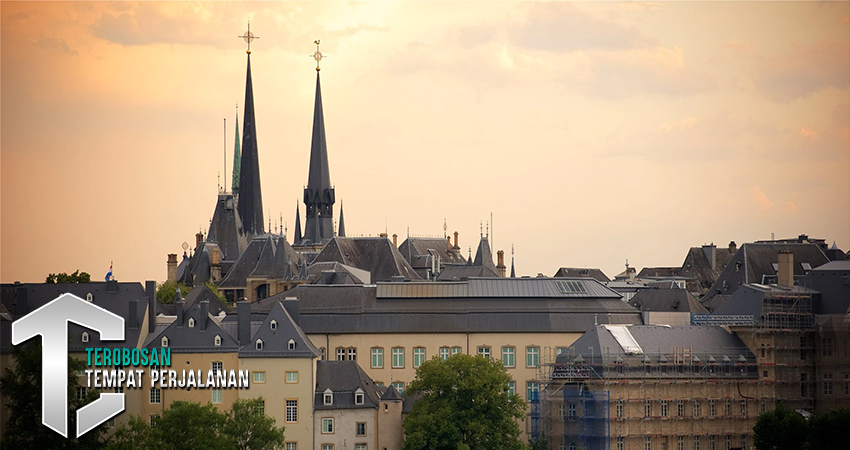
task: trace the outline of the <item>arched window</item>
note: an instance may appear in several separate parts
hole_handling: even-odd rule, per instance
[[[87,332],[83,332],[81,336],[82,343],[83,342],[89,342],[89,335]]]
[[[168,347],[169,343],[169,341],[167,337],[165,336],[163,336],[161,340],[161,346],[164,347]]]
[[[188,322],[188,326],[190,327],[194,327],[195,326],[195,322],[194,318],[189,318]]]
[[[275,330],[277,329],[277,324],[276,320],[271,320],[270,325],[270,329]]]
[[[93,296],[91,292],[88,292],[86,295],[86,301],[91,303],[92,301],[93,303]]]
[[[262,350],[263,348],[263,341],[260,339],[259,338],[256,342],[256,349],[258,350]]]
[[[217,346],[221,346],[221,341],[222,343],[221,337],[220,335],[216,335],[214,339],[214,345]]]
[[[296,343],[293,338],[288,341],[288,346],[289,350],[295,350],[296,347]]]

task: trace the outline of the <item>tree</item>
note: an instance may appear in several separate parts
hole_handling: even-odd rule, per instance
[[[7,404],[9,416],[0,446],[4,449],[99,449],[104,445],[103,435],[106,425],[101,425],[78,438],[74,438],[75,432],[76,410],[97,398],[99,394],[90,390],[84,399],[79,399],[77,391],[78,383],[77,370],[84,370],[86,366],[84,361],[69,357],[68,374],[69,438],[65,438],[42,424],[41,381],[42,352],[40,337],[13,347],[14,364],[4,369],[0,382],[0,391]]]
[[[838,450],[847,448],[846,435],[848,429],[850,429],[850,408],[839,408],[818,412],[811,418],[810,423],[808,440],[809,444],[809,449],[826,450]]]
[[[85,272],[80,272],[79,269],[70,275],[64,272],[56,274],[51,273],[45,278],[45,283],[50,284],[60,284],[83,283],[91,283],[91,277],[89,273]]]
[[[156,292],[156,299],[162,304],[170,304],[174,302],[177,288],[179,287],[181,291],[181,294],[184,298],[192,289],[192,287],[184,284],[171,281],[166,281],[159,285]]]
[[[152,442],[149,442],[148,448],[165,448],[177,450],[207,449],[211,450],[232,448],[232,443],[222,431],[227,417],[210,403],[204,405],[190,402],[176,401],[171,404],[170,408],[164,411],[162,417],[157,419],[151,433]]]
[[[804,448],[809,430],[809,426],[805,418],[800,414],[781,402],[776,409],[762,413],[753,428],[754,436],[754,444],[757,450],[797,450]]]
[[[236,448],[242,450],[256,450],[278,448],[284,446],[284,427],[275,427],[275,419],[264,414],[264,401],[260,399],[237,399],[227,415],[224,432],[234,440]]]
[[[520,428],[517,421],[525,417],[526,404],[518,395],[508,393],[508,383],[512,380],[501,363],[484,357],[456,354],[445,360],[435,358],[424,363],[417,369],[415,379],[409,386],[408,395],[421,396],[414,404],[412,412],[404,422],[404,450],[435,449],[492,450],[517,450],[525,448],[525,444],[519,440]]]

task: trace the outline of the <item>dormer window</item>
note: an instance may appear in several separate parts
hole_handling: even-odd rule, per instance
[[[190,328],[195,326],[195,322],[194,318],[189,318],[188,323],[188,325]]]
[[[216,335],[214,339],[214,345],[217,346],[221,346],[221,341],[222,343],[221,337],[220,335]]]
[[[364,394],[362,390],[363,389],[358,388],[354,395],[355,403],[357,405],[363,405],[364,403]]]
[[[270,323],[270,329],[275,330],[277,329],[277,324],[276,320],[272,320]]]
[[[82,342],[86,343],[89,342],[89,335],[87,332],[83,332],[81,336],[81,338]]]
[[[93,302],[93,296],[91,292],[88,292],[86,295],[86,301],[90,303]]]
[[[169,343],[169,341],[167,337],[165,336],[163,336],[161,340],[161,346],[164,347],[168,347]]]
[[[263,342],[261,339],[258,339],[256,342],[256,350],[262,350],[263,348],[264,343]]]
[[[295,350],[296,347],[296,343],[293,338],[288,341],[288,346],[289,350]]]
[[[332,405],[333,403],[333,393],[329,388],[324,391],[323,397],[323,401],[324,405]]]

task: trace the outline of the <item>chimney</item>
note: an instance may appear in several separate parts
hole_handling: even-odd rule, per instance
[[[212,282],[215,283],[221,280],[220,250],[221,249],[213,247],[212,252],[212,262],[210,268],[210,277]]]
[[[458,244],[458,233],[456,230],[454,233],[454,249],[459,250],[460,248]]]
[[[396,247],[398,247],[397,241],[397,237],[398,235],[394,233],[393,236],[393,245]]]
[[[713,243],[709,245],[703,245],[702,248],[705,256],[708,261],[710,266],[713,271],[716,267],[716,247]]]
[[[240,345],[246,345],[251,339],[250,329],[251,323],[251,304],[247,301],[239,301],[237,304],[237,328],[238,340]]]
[[[176,283],[177,279],[177,254],[167,254],[167,281]]]
[[[506,277],[506,267],[504,263],[504,250],[497,250],[497,259],[498,263],[496,267],[497,271],[497,275],[500,277]]]
[[[737,251],[737,246],[735,242],[736,241],[730,241],[729,246],[729,248],[730,254],[734,255]]]
[[[794,286],[794,256],[792,251],[778,251],[778,267],[779,265],[777,284],[781,286],[791,287]]]
[[[197,249],[199,245],[203,242],[203,236],[202,232],[198,231],[200,232],[196,233],[196,244],[195,248]]]
[[[286,297],[283,302],[283,307],[289,314],[296,325],[300,326],[300,303],[298,299],[294,297]]]
[[[451,251],[452,249],[451,241],[451,237],[448,237],[447,235],[447,251]]]
[[[138,308],[138,304],[137,300],[132,300],[128,302],[129,308],[128,314],[127,327],[134,329],[139,327],[138,320],[138,313],[137,315]]]
[[[156,323],[156,302],[157,302],[155,294],[156,289],[156,285],[155,281],[149,280],[145,282],[145,293],[147,297],[148,301],[148,332],[150,333],[154,332]]]
[[[384,232],[385,233],[381,233],[380,232],[379,237],[386,238],[387,238],[388,234]]]
[[[209,312],[209,301],[205,299],[200,302],[200,311],[199,326],[201,331],[204,331],[206,328],[206,323],[208,318]]]

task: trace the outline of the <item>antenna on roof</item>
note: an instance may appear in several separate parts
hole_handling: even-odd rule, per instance
[[[227,142],[226,133],[226,118],[223,118],[224,122],[223,127],[224,134],[223,135],[223,173],[227,173],[226,161],[227,157],[226,152],[226,140]],[[224,192],[226,192],[226,178],[225,176],[224,187]]]
[[[490,233],[489,231],[488,236],[491,234],[494,228],[493,223],[493,214],[491,210],[490,217]],[[494,240],[491,239],[490,242],[492,248],[494,249],[496,248],[495,245]]]
[[[444,227],[443,225],[444,233],[444,240],[447,236],[447,226],[446,219],[444,216]]]

